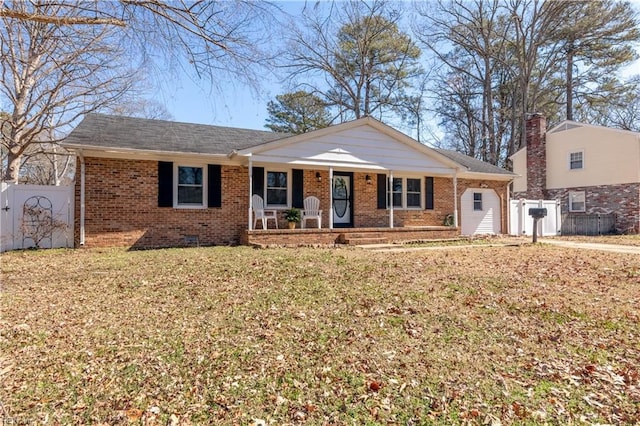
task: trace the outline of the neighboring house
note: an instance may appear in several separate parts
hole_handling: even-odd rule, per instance
[[[488,233],[507,233],[508,187],[515,174],[451,151],[432,149],[380,122],[368,117],[304,134],[292,136],[269,132],[96,114],[88,114],[62,145],[76,153],[78,160],[76,179],[76,244],[92,247],[120,245],[142,248],[195,244],[206,245],[247,243],[259,235],[275,235],[280,238],[306,238],[313,242],[336,242],[335,229],[445,229],[440,235]],[[321,200],[323,229],[306,229],[294,232],[252,230],[252,194],[260,194],[268,208],[280,211],[292,207],[302,207],[303,198],[312,195]],[[280,214],[279,228],[286,228],[284,217]],[[456,227],[443,227],[449,219]]]
[[[545,118],[535,113],[526,121],[527,145],[512,156],[514,174],[521,175],[513,181],[513,198],[544,199],[560,199],[563,217],[611,214],[615,214],[615,227],[618,232],[638,233],[640,226],[640,133],[615,129],[569,121],[565,121],[547,131]]]

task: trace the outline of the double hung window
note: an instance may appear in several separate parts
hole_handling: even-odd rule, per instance
[[[569,199],[569,212],[586,212],[586,199],[584,191],[572,191],[568,193]]]
[[[576,170],[583,169],[584,165],[583,164],[583,154],[582,150],[577,152],[571,152],[569,155],[569,166],[570,170]]]
[[[482,211],[483,209],[482,197],[482,193],[480,192],[474,192],[473,195],[473,210],[476,211]]]
[[[422,193],[423,189],[422,178],[393,177],[390,195],[394,208],[409,209],[418,209],[422,207],[422,203],[423,197]]]
[[[266,171],[266,204],[270,206],[288,206],[288,172],[280,171]]]
[[[177,165],[177,180],[176,203],[177,206],[193,207],[205,207],[205,198],[204,200],[205,189],[204,185],[205,179],[204,175],[205,171],[204,167],[190,166],[183,166]]]

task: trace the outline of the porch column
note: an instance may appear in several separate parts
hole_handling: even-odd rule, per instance
[[[332,197],[333,179],[333,167],[329,167],[329,216],[329,229],[333,230],[333,201]]]
[[[457,171],[455,171],[453,176],[454,196],[454,226],[457,227],[459,222],[458,219],[458,206],[457,185]]]
[[[248,213],[248,230],[252,230],[252,200],[253,174],[252,159],[253,158],[249,157],[248,171],[249,177],[249,201],[248,206],[249,204]]]
[[[86,193],[85,195],[86,176],[85,159],[82,151],[79,151],[78,154],[80,161],[80,214],[80,219],[79,242],[80,246],[85,246],[85,222],[86,210],[85,201]]]
[[[388,185],[389,190],[387,194],[387,198],[390,206],[389,213],[390,217],[389,218],[389,226],[390,228],[394,228],[394,213],[393,192],[393,172],[389,170],[389,187]]]

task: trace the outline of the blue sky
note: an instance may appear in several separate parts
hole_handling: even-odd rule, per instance
[[[165,105],[167,109],[173,116],[175,121],[205,124],[211,124],[232,127],[265,130],[264,126],[267,115],[266,107],[268,100],[281,93],[277,84],[265,85],[264,90],[275,90],[270,98],[263,95],[261,99],[249,89],[239,85],[235,87],[226,86],[221,93],[212,92],[207,87],[207,81],[195,82],[186,76],[173,88],[164,90],[159,96],[158,100]]]
[[[238,84],[234,85],[228,84],[224,86],[222,92],[212,92],[206,79],[195,81],[186,75],[173,86],[166,85],[156,93],[157,100],[164,105],[173,116],[176,121],[252,129],[266,130],[267,106],[268,101],[274,99],[276,95],[284,94],[288,90],[277,83],[275,77],[261,81],[260,93]],[[289,0],[277,2],[282,9],[292,15],[298,14],[305,6],[305,1]]]
[[[216,92],[211,90],[206,79],[195,81],[186,75],[173,85],[168,84],[157,91],[155,98],[166,107],[176,121],[252,129],[265,130],[264,126],[267,118],[267,102],[287,90],[275,81],[263,80],[260,95],[241,85],[227,85],[222,88],[222,92]],[[281,3],[291,14],[305,6],[303,1],[289,1]],[[626,69],[623,75],[640,74],[640,60]],[[631,0],[636,7],[640,6],[640,0]]]

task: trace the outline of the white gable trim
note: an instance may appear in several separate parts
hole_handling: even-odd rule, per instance
[[[570,130],[577,128],[586,128],[597,129],[626,134],[636,135],[640,139],[640,132],[636,132],[632,131],[614,128],[598,125],[583,123],[570,120],[565,120],[560,123],[547,131],[547,133],[553,133],[565,131]]]
[[[328,166],[374,170],[401,170],[451,175],[454,171],[465,172],[467,168],[432,149],[418,142],[404,134],[370,117],[360,119],[284,139],[270,142],[238,151],[237,156],[251,157],[253,161],[280,163],[313,166]],[[368,160],[361,154],[369,148],[357,139],[341,139],[341,134],[356,134],[360,129],[362,134],[372,130],[376,133],[383,136],[404,147],[402,151],[396,156],[394,152],[389,152],[382,158],[375,160],[376,155],[372,153]],[[303,152],[299,149],[305,142],[314,143],[326,146],[325,150],[319,149],[316,153]],[[411,155],[408,159],[406,154],[411,151],[415,152],[415,156]],[[372,151],[376,148],[372,146]]]

